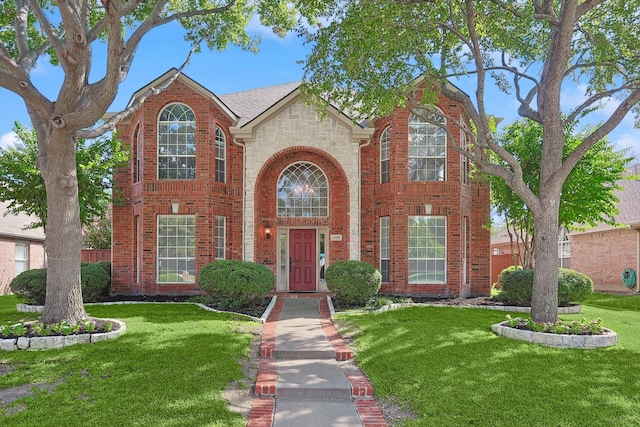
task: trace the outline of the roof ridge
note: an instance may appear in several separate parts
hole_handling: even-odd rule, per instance
[[[226,96],[240,94],[257,91],[260,90],[270,89],[280,87],[294,85],[298,85],[298,86],[302,84],[301,80],[297,81],[295,81],[287,83],[284,83],[266,86],[262,86],[251,89],[246,89],[238,91],[225,93],[223,94],[217,95],[220,96]]]

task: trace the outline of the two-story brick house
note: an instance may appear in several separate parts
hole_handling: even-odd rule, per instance
[[[346,113],[331,107],[321,121],[315,108],[302,100],[299,84],[287,84],[218,96],[183,74],[164,91],[147,99],[132,117],[118,126],[119,137],[131,146],[133,156],[128,167],[116,171],[113,184],[124,194],[125,202],[113,207],[113,294],[196,294],[198,270],[217,259],[241,259],[265,264],[276,274],[276,292],[314,292],[327,290],[323,277],[325,268],[336,261],[350,259],[363,260],[377,267],[383,275],[383,293],[439,296],[488,294],[490,287],[490,232],[483,227],[489,216],[489,184],[469,179],[470,164],[450,146],[449,135],[460,136],[455,145],[467,140],[456,123],[469,123],[462,104],[442,97],[437,105],[444,115],[456,119],[447,124],[449,133],[412,115],[408,110],[398,109],[396,115],[357,125]],[[175,70],[171,70],[131,96],[133,102],[150,87],[161,85]]]

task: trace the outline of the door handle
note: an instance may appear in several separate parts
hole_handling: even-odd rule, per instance
[[[290,257],[289,260],[289,271],[291,274],[292,270],[292,257]]]

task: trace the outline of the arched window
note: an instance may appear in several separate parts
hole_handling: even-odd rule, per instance
[[[215,135],[215,178],[216,182],[224,183],[225,179],[226,147],[226,138],[224,133],[220,127],[216,126]]]
[[[194,112],[186,104],[175,103],[167,106],[160,114],[158,121],[158,179],[195,179],[196,153],[195,118]]]
[[[278,216],[283,217],[324,217],[328,216],[328,181],[324,173],[315,165],[308,163],[296,163],[288,167],[281,175],[278,181],[277,187],[278,207]]]
[[[409,121],[409,141],[408,145],[409,153],[409,163],[408,165],[410,181],[445,181],[446,151],[446,133],[444,129],[428,122],[419,115],[411,114]],[[438,113],[424,111],[423,115],[431,121],[438,122],[442,124],[446,124],[445,118]]]
[[[390,127],[387,127],[383,132],[380,139],[380,175],[381,183],[388,183],[390,180]]]

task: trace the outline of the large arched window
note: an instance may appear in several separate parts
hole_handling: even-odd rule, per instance
[[[167,106],[161,113],[158,120],[158,179],[195,179],[196,146],[195,125],[195,114],[186,104],[175,103]]]
[[[328,216],[328,182],[324,173],[315,165],[308,163],[296,163],[288,167],[281,175],[278,181],[277,188],[278,204],[277,208],[279,217],[324,217]]]
[[[443,128],[430,123],[419,115],[411,114],[409,121],[409,141],[408,145],[409,153],[409,163],[408,165],[410,181],[445,181],[446,149],[446,133]],[[446,124],[445,118],[441,115],[437,113],[424,111],[423,115],[431,121]]]

